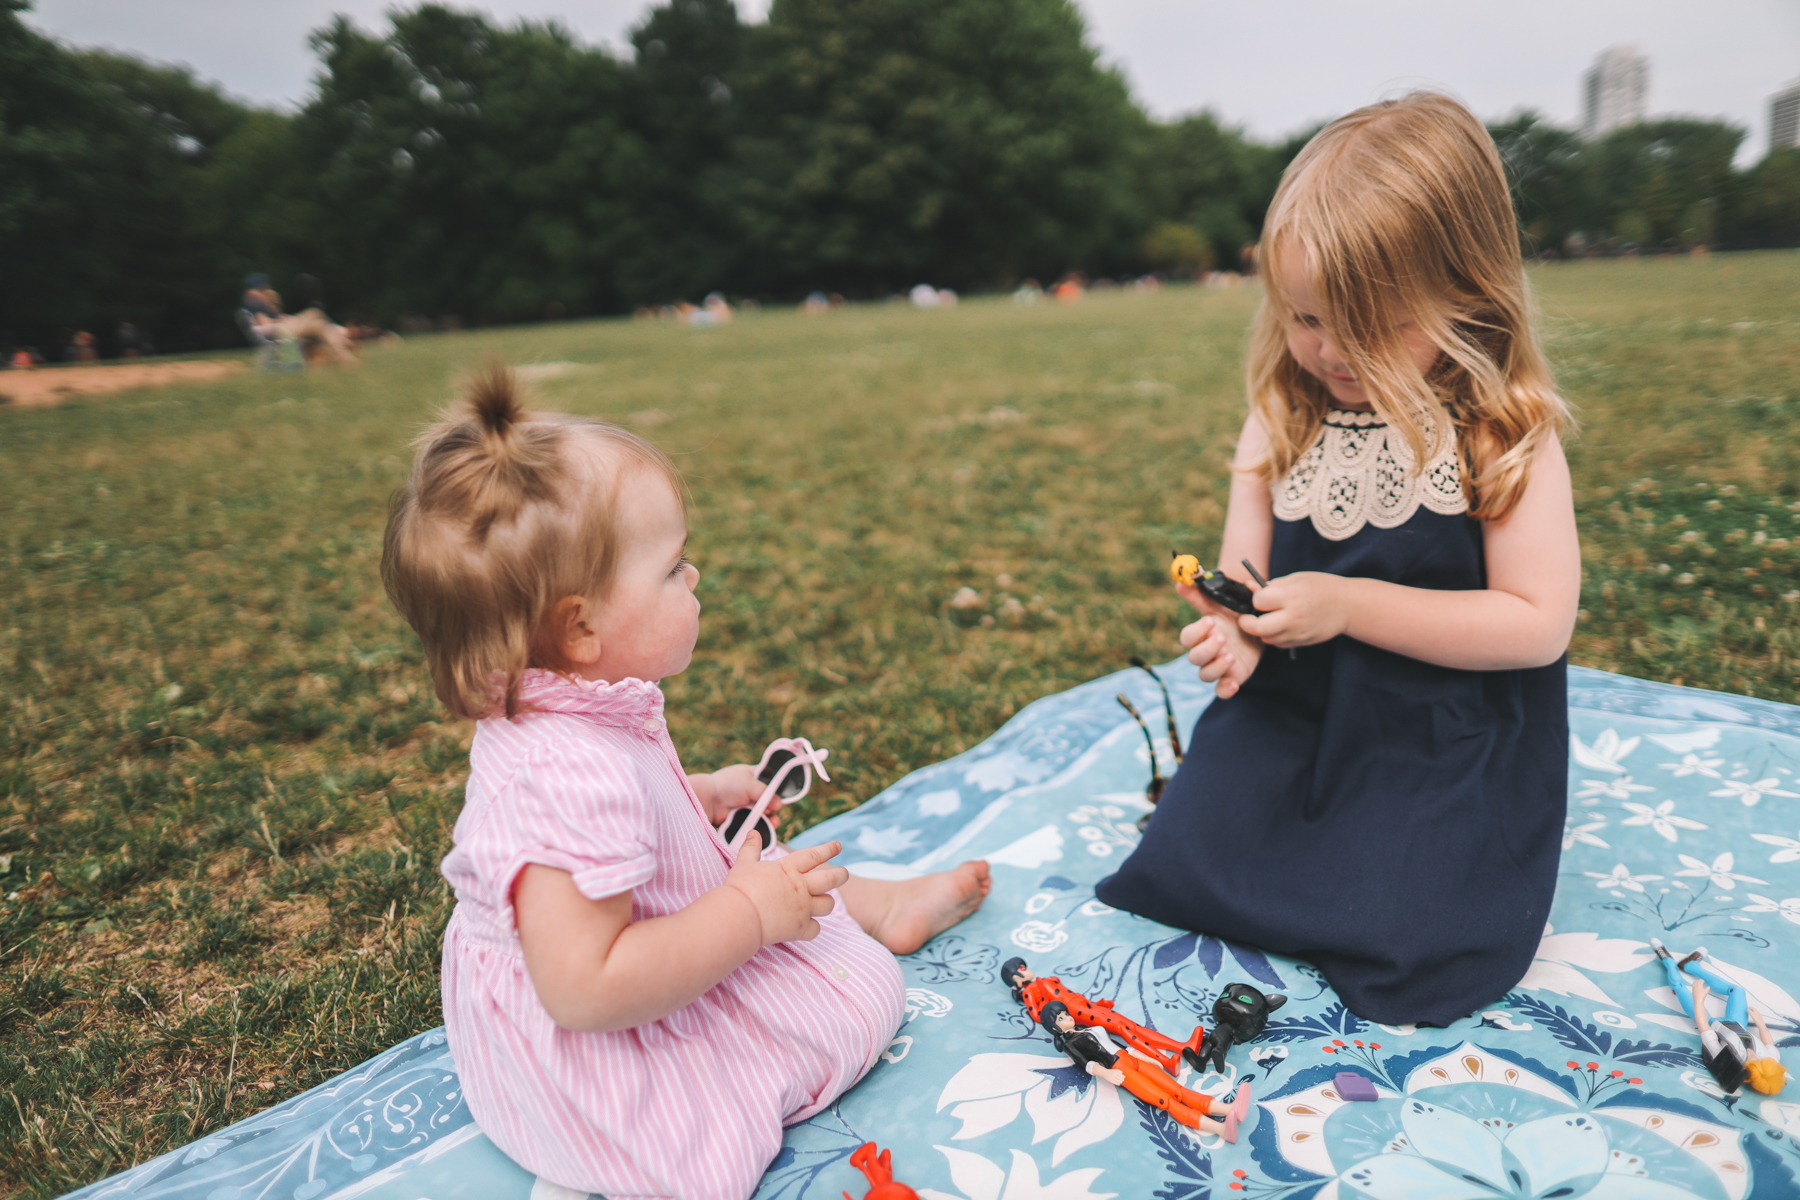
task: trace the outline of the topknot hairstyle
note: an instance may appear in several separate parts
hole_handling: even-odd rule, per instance
[[[1411,444],[1420,465],[1429,460],[1425,425],[1448,417],[1455,427],[1470,515],[1496,521],[1509,514],[1524,491],[1533,457],[1546,439],[1558,437],[1570,421],[1531,326],[1530,302],[1505,167],[1491,137],[1466,106],[1441,93],[1418,92],[1353,111],[1322,129],[1286,169],[1265,223],[1262,247],[1267,291],[1253,329],[1246,374],[1250,401],[1268,436],[1270,451],[1258,474],[1273,487],[1308,448],[1329,407],[1329,391],[1286,352],[1286,333],[1294,311],[1282,279],[1286,270],[1305,270],[1326,311],[1319,314],[1334,333],[1378,415]],[[1437,365],[1421,375],[1403,346],[1402,329],[1409,320],[1430,337],[1439,350]]]
[[[598,419],[524,409],[516,376],[496,361],[470,378],[461,405],[423,433],[410,477],[392,500],[380,570],[389,597],[422,641],[437,696],[455,716],[474,719],[500,711],[517,716],[519,683],[527,666],[563,667],[549,618],[555,604],[568,595],[603,599],[615,579],[621,535],[615,518],[621,489],[660,479],[683,500],[680,472],[660,449],[628,430]]]

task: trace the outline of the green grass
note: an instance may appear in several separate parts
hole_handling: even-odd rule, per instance
[[[668,685],[674,734],[694,770],[754,757],[769,737],[797,731],[832,749],[834,781],[802,814],[808,822],[851,808],[908,771],[968,748],[1030,700],[1119,666],[1128,654],[1170,657],[1183,614],[1162,573],[1169,549],[1213,547],[1223,516],[1226,459],[1241,416],[1241,352],[1255,294],[1172,289],[1157,295],[1098,294],[1074,308],[982,301],[939,313],[870,306],[815,319],[768,312],[713,331],[617,321],[426,338],[372,353],[359,371],[230,381],[0,414],[0,1195],[49,1196],[168,1149],[310,1086],[439,1019],[436,960],[448,899],[435,871],[457,811],[469,730],[437,710],[410,634],[388,610],[375,575],[385,500],[403,476],[410,437],[453,392],[458,374],[497,351],[515,363],[578,363],[538,383],[545,404],[634,422],[677,456],[693,485],[693,547],[705,609],[695,667]],[[1551,354],[1583,424],[1571,446],[1588,578],[1573,660],[1650,678],[1799,701],[1800,327],[1793,314],[1800,254],[1558,265],[1536,274]],[[981,593],[977,608],[949,607],[963,586]]]

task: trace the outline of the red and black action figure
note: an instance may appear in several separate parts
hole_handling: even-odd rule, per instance
[[[1001,966],[1001,979],[1011,989],[1014,999],[1023,1004],[1034,1022],[1039,1022],[1045,1005],[1054,1002],[1064,1005],[1078,1026],[1102,1028],[1143,1053],[1172,1073],[1178,1073],[1183,1057],[1197,1070],[1202,1070],[1210,1049],[1204,1028],[1197,1026],[1185,1042],[1176,1040],[1143,1026],[1115,1011],[1110,1000],[1094,1002],[1067,988],[1054,976],[1040,977],[1031,972],[1022,958],[1013,957]]]
[[[1248,1114],[1251,1100],[1250,1081],[1239,1082],[1232,1104],[1223,1107],[1209,1096],[1187,1089],[1165,1072],[1124,1050],[1114,1055],[1090,1030],[1080,1029],[1065,1002],[1052,1001],[1044,1005],[1038,1022],[1049,1032],[1055,1045],[1090,1075],[1107,1080],[1146,1103],[1163,1110],[1176,1122],[1204,1133],[1218,1134],[1228,1143],[1236,1143],[1239,1125]]]

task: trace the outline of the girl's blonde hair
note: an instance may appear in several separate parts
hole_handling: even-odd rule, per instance
[[[1326,311],[1316,314],[1334,334],[1377,414],[1409,441],[1419,465],[1430,458],[1425,425],[1447,413],[1454,424],[1470,515],[1489,520],[1505,518],[1523,494],[1533,458],[1545,439],[1559,436],[1570,419],[1533,332],[1518,235],[1505,170],[1493,140],[1465,106],[1442,94],[1419,92],[1357,110],[1322,129],[1287,168],[1268,214],[1262,245],[1267,291],[1253,328],[1247,373],[1250,401],[1267,432],[1270,449],[1257,471],[1272,486],[1287,473],[1315,438],[1328,407],[1329,391],[1288,354],[1286,325],[1295,312],[1278,267],[1301,263]],[[1421,375],[1405,348],[1402,329],[1409,320],[1427,334],[1440,352],[1436,365]]]
[[[496,363],[470,380],[462,408],[423,433],[411,474],[391,504],[380,571],[389,597],[422,641],[437,696],[458,717],[479,718],[499,710],[517,716],[519,682],[527,666],[562,667],[559,639],[550,627],[553,607],[566,596],[604,599],[616,576],[622,531],[616,526],[617,496],[641,467],[665,481],[683,502],[682,478],[659,448],[623,428],[597,419],[523,410],[513,373]]]
[[[1780,1062],[1769,1058],[1756,1058],[1747,1062],[1748,1081],[1751,1087],[1758,1092],[1767,1095],[1774,1095],[1783,1090],[1788,1074]]]

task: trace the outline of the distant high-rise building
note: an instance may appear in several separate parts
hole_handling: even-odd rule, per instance
[[[1589,139],[1595,139],[1616,128],[1641,122],[1645,118],[1648,77],[1648,59],[1634,46],[1615,46],[1603,52],[1583,78],[1583,135]]]
[[[1770,104],[1770,149],[1800,147],[1800,79],[1796,79],[1783,89],[1772,96]]]

